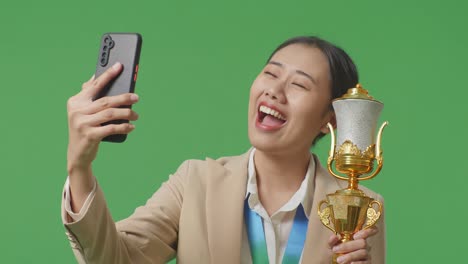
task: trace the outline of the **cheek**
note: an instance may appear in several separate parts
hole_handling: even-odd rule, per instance
[[[325,111],[327,107],[325,103],[317,98],[303,97],[295,101],[294,103],[296,111],[295,110],[295,115],[299,120],[302,124],[300,126],[310,128],[320,127],[323,120],[326,115],[327,111]],[[290,102],[291,104],[294,102]]]
[[[257,84],[257,80],[255,80],[252,84],[249,95],[249,118],[255,113],[256,109],[255,110],[256,103],[258,98],[261,94],[259,87]]]
[[[253,82],[250,91],[251,95],[253,94],[257,94],[262,91],[263,83],[260,77],[257,77]]]
[[[263,91],[261,83],[257,78],[252,84],[250,91],[249,104],[255,104],[256,101],[259,96],[261,96],[261,95]]]

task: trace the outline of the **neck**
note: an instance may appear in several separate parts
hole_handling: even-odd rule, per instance
[[[280,154],[264,152],[259,150],[256,150],[254,158],[257,176],[257,181],[260,189],[269,190],[268,192],[296,192],[299,188],[305,176],[311,156],[308,150],[300,153],[290,154]]]

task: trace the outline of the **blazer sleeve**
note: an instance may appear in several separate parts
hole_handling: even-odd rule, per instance
[[[371,262],[374,264],[382,264],[386,263],[386,237],[385,216],[385,207],[379,220],[377,221],[376,226],[379,232],[374,236],[368,239],[368,243],[371,248],[370,252]],[[379,201],[384,205],[384,200],[382,196],[377,194],[375,199]]]
[[[176,255],[179,224],[179,219],[183,201],[183,197],[186,179],[190,161],[186,161],[179,168],[153,195],[143,206],[138,207],[130,217],[115,223],[112,218],[101,189],[97,183],[95,194],[91,197],[88,206],[83,208],[79,219],[70,223],[64,207],[64,200],[62,197],[62,220],[67,231],[67,235],[78,263],[110,263],[114,264],[135,263],[165,263]]]

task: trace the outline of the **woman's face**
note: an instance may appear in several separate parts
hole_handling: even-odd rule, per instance
[[[331,92],[331,84],[328,61],[326,57],[318,48],[307,46],[303,44],[292,44],[278,51],[260,73],[252,84],[249,103],[248,124],[249,139],[254,147],[262,151],[280,153],[291,153],[303,151],[308,152],[313,141],[319,132],[328,133],[326,125],[334,116],[330,108]]]

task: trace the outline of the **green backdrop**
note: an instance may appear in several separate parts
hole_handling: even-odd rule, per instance
[[[384,168],[377,178],[364,184],[385,196],[388,243],[388,263],[460,263],[468,234],[464,225],[468,216],[465,196],[468,172],[461,165],[465,162],[467,145],[464,138],[468,133],[466,99],[468,95],[466,81],[468,5],[461,1],[277,1],[57,1],[3,2],[0,9],[0,25],[2,36],[0,43],[1,110],[2,116],[0,158],[1,174],[0,263],[75,263],[60,218],[60,203],[62,187],[66,177],[66,158],[67,136],[66,102],[94,72],[101,33],[112,31],[140,32],[144,38],[137,91],[141,98],[135,109],[141,114],[135,130],[124,144],[103,144],[94,166],[95,172],[105,192],[114,219],[124,218],[145,201],[184,159],[241,154],[249,148],[247,133],[247,105],[250,85],[272,50],[285,39],[295,35],[314,34],[334,42],[348,51],[358,65],[362,83],[374,96],[386,104],[381,119],[391,121],[383,136]],[[329,146],[329,136],[320,142],[315,151],[325,160]]]

